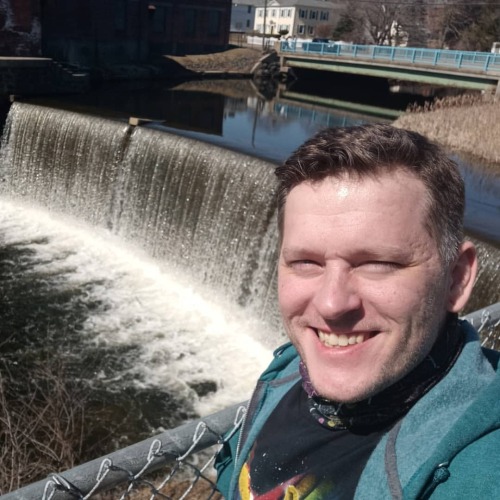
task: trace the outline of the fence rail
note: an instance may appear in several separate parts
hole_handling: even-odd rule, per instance
[[[238,430],[246,412],[246,403],[241,403],[204,418],[183,425],[113,453],[61,473],[53,474],[48,478],[2,496],[0,500],[54,500],[87,499],[112,488],[121,487],[121,493],[113,494],[113,498],[132,498],[133,492],[142,489],[142,499],[146,490],[149,498],[181,499],[188,498],[212,498],[218,495],[211,470],[211,466],[215,455],[226,439]],[[483,345],[496,349],[500,349],[500,302],[465,316],[480,332]],[[209,449],[215,445],[219,446],[200,457],[196,452]],[[201,492],[196,494],[196,488],[201,485]],[[156,473],[153,479],[149,476]]]
[[[281,53],[297,53],[317,56],[322,55],[350,59],[358,59],[402,63],[447,69],[455,69],[479,72],[487,72],[500,73],[500,54],[481,52],[460,51],[420,48],[398,47],[367,45],[359,45],[343,43],[302,42],[298,40],[286,40],[279,43]]]

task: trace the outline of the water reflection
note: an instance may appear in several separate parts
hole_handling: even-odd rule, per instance
[[[155,122],[156,127],[270,160],[281,161],[294,149],[318,130],[327,126],[351,125],[384,119],[380,116],[376,117],[311,102],[291,101],[288,96],[277,94],[271,99],[266,99],[251,80],[204,80],[179,83],[173,86],[162,82],[132,82],[103,86],[84,95],[31,99],[36,103],[125,120],[132,116]]]

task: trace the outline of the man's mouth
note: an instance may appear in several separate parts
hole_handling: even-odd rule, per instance
[[[371,337],[371,332],[360,332],[349,334],[343,334],[327,333],[316,329],[318,337],[322,344],[328,347],[345,347],[351,345],[360,344],[367,340]]]

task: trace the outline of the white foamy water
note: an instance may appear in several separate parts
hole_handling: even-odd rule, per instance
[[[4,198],[0,200],[0,224],[3,245],[16,245],[32,250],[33,272],[57,277],[54,286],[72,289],[91,283],[91,287],[86,286],[89,301],[102,301],[107,307],[90,309],[82,333],[89,341],[110,346],[138,345],[139,349],[131,365],[126,365],[127,375],[134,374],[136,384],[157,387],[166,391],[194,398],[195,407],[202,416],[249,397],[257,377],[269,362],[273,345],[264,345],[263,339],[276,339],[276,333],[270,332],[262,321],[252,318],[242,309],[225,301],[210,290],[202,290],[168,269],[168,262],[155,262],[139,249],[128,246],[104,230],[86,226],[76,220],[53,215],[42,209],[22,205]],[[217,384],[217,392],[198,399],[189,384],[211,380]],[[118,384],[125,373],[118,372],[104,382],[111,385]],[[109,375],[95,374],[102,379]]]

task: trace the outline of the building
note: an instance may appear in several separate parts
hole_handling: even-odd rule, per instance
[[[145,62],[161,54],[177,54],[200,53],[225,49],[228,45],[230,20],[231,0],[71,0],[44,0],[42,13],[43,45],[44,53],[56,59],[82,65],[100,65],[109,63]]]
[[[343,4],[327,0],[267,0],[267,6],[256,8],[255,31],[267,34],[277,34],[287,32],[287,36],[302,38],[311,38],[317,36],[323,36],[317,32],[322,31],[320,27],[323,26],[332,32],[339,18],[339,12],[343,8]]]
[[[0,56],[43,56],[79,66],[97,66],[145,62],[163,54],[176,54],[199,53],[222,50],[228,48],[231,8],[231,0],[0,0]]]
[[[254,31],[256,9],[265,5],[265,0],[247,0],[235,1],[233,0],[231,10],[231,18],[230,29],[231,33],[250,33]]]

